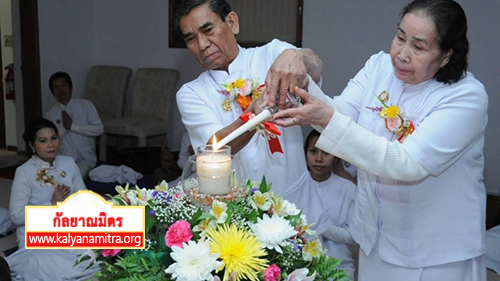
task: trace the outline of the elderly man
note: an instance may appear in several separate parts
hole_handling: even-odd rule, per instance
[[[239,31],[238,16],[225,0],[188,0],[181,3],[176,12],[176,26],[183,36],[188,48],[198,61],[206,70],[196,79],[182,86],[176,96],[179,109],[190,137],[193,148],[212,142],[213,135],[219,141],[244,123],[239,117],[245,112],[258,113],[261,100],[257,98],[261,90],[273,92],[288,92],[296,86],[306,87],[307,73],[318,83],[323,69],[323,63],[311,49],[299,49],[289,44],[276,39],[262,47],[245,49],[237,44],[236,37]],[[302,151],[303,137],[299,127],[280,129],[282,134],[279,138],[283,152],[271,154],[266,139],[259,140],[254,131],[247,132],[229,143],[244,176],[259,181],[264,174],[273,185],[273,190],[279,194],[294,183],[305,170],[305,159]],[[264,82],[267,88],[259,88]]]
[[[72,82],[70,76],[64,72],[56,72],[49,78],[49,86],[53,95],[57,99],[57,103],[43,116],[54,123],[58,129],[60,140],[61,138],[60,154],[72,157],[78,166],[82,177],[86,178],[90,170],[96,166],[97,160],[95,149],[95,137],[102,134],[104,128],[96,109],[90,100],[72,98]]]

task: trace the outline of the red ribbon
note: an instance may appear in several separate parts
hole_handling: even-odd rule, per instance
[[[276,125],[270,122],[262,122],[261,124],[266,132],[265,136],[268,140],[269,148],[272,155],[276,152],[283,153],[283,151],[281,145],[277,136],[281,136],[281,132],[279,130],[276,126]],[[255,116],[252,112],[246,112],[238,118],[246,123],[247,122]]]

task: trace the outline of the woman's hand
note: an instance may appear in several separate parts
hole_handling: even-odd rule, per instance
[[[283,110],[276,113],[273,118],[274,123],[280,126],[287,127],[295,125],[318,125],[324,128],[327,126],[334,113],[334,110],[322,101],[314,97],[304,90],[297,87],[295,87],[294,93],[301,98],[303,105],[299,107]]]
[[[55,188],[51,201],[52,205],[56,205],[58,203],[56,202],[61,202],[65,200],[70,194],[71,190],[71,188],[63,184],[58,184]]]

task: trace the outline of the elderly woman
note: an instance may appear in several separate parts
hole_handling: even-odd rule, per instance
[[[358,166],[358,189],[353,217],[349,229],[352,236],[360,245],[359,280],[485,280],[484,244],[485,224],[485,190],[483,182],[484,159],[483,155],[484,135],[487,122],[488,97],[483,86],[471,73],[466,71],[468,47],[466,15],[459,4],[450,0],[415,0],[402,10],[402,17],[388,54],[381,52],[372,56],[339,96],[332,100],[321,94],[310,82],[309,93],[296,88],[294,93],[302,98],[303,106],[280,111],[274,117],[277,125],[310,124],[324,130],[317,143],[317,147]],[[268,101],[275,101],[276,97],[269,94]]]
[[[97,266],[85,271],[90,262],[84,262],[73,268],[78,255],[84,253],[86,250],[77,250],[25,249],[25,205],[54,205],[65,200],[72,193],[86,189],[77,165],[71,157],[58,155],[60,141],[56,127],[51,121],[44,119],[37,119],[29,125],[23,137],[33,151],[33,157],[17,169],[12,188],[10,202],[10,211],[12,219],[17,228],[17,234],[19,249],[6,259],[14,275],[18,276],[16,280],[72,280],[89,278],[97,270]]]

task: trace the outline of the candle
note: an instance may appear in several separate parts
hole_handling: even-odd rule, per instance
[[[213,150],[211,145],[198,147],[198,153],[196,160],[198,178],[199,192],[201,193],[213,195],[220,195],[229,193],[231,188],[230,184],[231,170],[231,162],[230,147],[226,146],[219,150]]]
[[[215,144],[214,145],[214,149],[218,149],[220,148],[241,135],[246,132],[252,129],[262,122],[269,118],[272,114],[272,110],[268,108],[265,108],[262,112],[229,134],[219,142]]]

